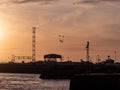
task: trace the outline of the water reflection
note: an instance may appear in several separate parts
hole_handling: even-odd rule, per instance
[[[0,90],[69,90],[69,80],[43,80],[39,79],[39,74],[15,74],[5,73],[1,73],[0,76]]]

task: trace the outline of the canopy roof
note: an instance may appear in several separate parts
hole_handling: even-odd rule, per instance
[[[45,57],[43,58],[62,58],[62,56],[58,54],[48,54],[43,56]]]

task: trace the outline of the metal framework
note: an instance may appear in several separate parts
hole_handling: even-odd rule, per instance
[[[32,59],[32,57],[30,56],[15,56],[15,59]]]
[[[11,58],[11,62],[15,62],[17,60],[21,60],[32,59],[32,56],[18,56],[12,55]]]
[[[36,27],[31,28],[33,29],[32,34],[32,62],[35,62],[36,60]]]
[[[32,27],[33,31],[32,29],[32,56],[18,56],[12,55],[11,60],[11,62],[15,62],[16,59],[20,59],[23,60],[28,59],[32,59],[32,62],[35,62],[36,60],[36,27]]]
[[[59,42],[62,43],[64,42],[64,36],[60,35],[59,36]]]

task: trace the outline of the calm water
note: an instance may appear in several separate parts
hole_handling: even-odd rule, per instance
[[[0,90],[69,90],[69,80],[45,80],[39,79],[39,74],[16,74],[0,73]]]

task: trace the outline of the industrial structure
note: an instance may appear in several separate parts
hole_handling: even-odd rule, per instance
[[[32,38],[32,62],[35,62],[36,60],[36,27],[33,27]]]
[[[59,35],[59,42],[62,43],[64,42],[64,36],[63,35]]]
[[[35,62],[36,60],[36,27],[32,27],[32,55],[30,56],[17,56],[19,55],[15,56],[17,55],[12,55],[11,57],[11,61],[9,62],[15,62],[17,58],[17,60],[22,60],[22,62],[25,60],[32,60],[32,62]]]

